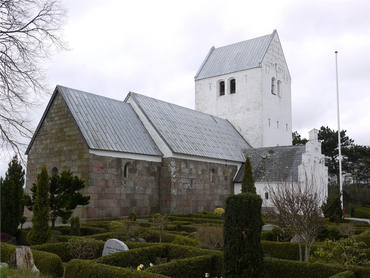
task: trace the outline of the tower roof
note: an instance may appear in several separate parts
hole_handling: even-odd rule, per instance
[[[248,69],[259,67],[263,59],[272,39],[277,32],[275,29],[272,34],[248,40],[217,48],[212,47],[195,76],[195,80],[203,79]]]

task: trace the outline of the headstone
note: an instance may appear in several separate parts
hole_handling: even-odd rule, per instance
[[[110,239],[106,241],[106,242],[103,249],[102,256],[118,252],[125,251],[129,250],[129,249],[126,244],[125,244],[121,241],[117,239]]]
[[[39,271],[35,265],[33,258],[33,255],[29,246],[17,246],[15,251],[12,255],[9,261],[9,265],[12,266],[25,270],[26,269],[30,269],[34,272],[38,272],[39,274]]]

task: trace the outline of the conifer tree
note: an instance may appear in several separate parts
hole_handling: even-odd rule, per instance
[[[12,160],[8,165],[8,169],[6,173],[5,180],[1,178],[0,182],[1,186],[1,231],[13,235],[15,235],[22,216],[23,216],[23,210],[24,206],[23,199],[23,192],[24,178],[25,172],[22,166],[18,160],[18,156],[14,156]]]
[[[49,219],[49,177],[45,166],[43,166],[40,173],[37,178],[36,198],[33,207],[33,213],[32,222],[33,224],[29,233],[28,234],[27,239],[30,244],[33,245],[46,243],[51,236],[49,224],[48,225]]]
[[[244,165],[244,171],[242,183],[242,193],[249,193],[256,194],[255,181],[253,177],[252,170],[252,166],[249,158],[248,156]]]

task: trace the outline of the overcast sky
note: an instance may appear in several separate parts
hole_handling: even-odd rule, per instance
[[[116,99],[123,100],[129,91],[135,92],[194,109],[194,76],[212,46],[218,47],[270,34],[276,29],[280,38],[292,80],[293,131],[297,131],[304,137],[308,138],[308,131],[325,125],[337,131],[337,105],[334,51],[338,52],[340,106],[341,128],[347,130],[347,135],[360,145],[370,145],[369,127],[370,117],[370,1],[329,1],[325,0],[315,1],[231,1],[204,0],[190,1],[119,1],[61,0],[68,11],[68,20],[64,30],[64,36],[71,50],[56,54],[48,64],[48,82],[52,92],[57,84]],[[35,112],[34,124],[36,127],[49,100],[49,95]],[[7,168],[7,162],[0,164],[0,176],[4,176]]]

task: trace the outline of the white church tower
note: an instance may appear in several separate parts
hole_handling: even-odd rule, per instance
[[[218,48],[212,47],[209,52],[195,77],[195,109],[213,115],[225,118],[234,126],[253,148],[292,145],[291,79],[280,41],[276,29],[272,34]]]

